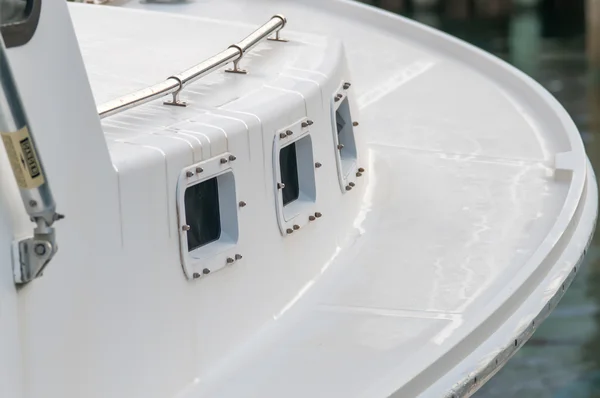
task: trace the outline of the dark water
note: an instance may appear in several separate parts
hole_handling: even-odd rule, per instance
[[[596,169],[600,173],[600,0],[543,0],[539,1],[481,0],[440,0],[432,7],[421,7],[408,0],[363,0],[368,3],[402,14],[447,32],[491,52],[524,71],[537,80],[558,98],[579,127],[590,158]],[[476,394],[476,398],[515,397],[535,398],[542,397],[571,398],[600,398],[600,232],[593,241],[584,267],[554,313],[548,318],[531,339],[499,373]],[[540,3],[532,6],[520,6],[515,3]]]

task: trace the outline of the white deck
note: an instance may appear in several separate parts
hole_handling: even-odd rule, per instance
[[[150,8],[187,14],[185,18],[170,22],[161,14],[138,16],[135,24],[123,22],[123,30],[111,17],[111,28],[93,25],[91,18],[74,19],[91,75],[92,88],[99,102],[155,82],[173,72],[209,56],[240,37],[239,29],[228,28],[211,35],[215,20],[193,20],[190,15],[259,24],[273,13],[284,13],[290,22],[285,34],[293,39],[292,29],[343,38],[360,107],[361,131],[366,131],[371,160],[368,168],[370,177],[360,213],[355,215],[356,239],[335,251],[326,278],[311,279],[298,293],[295,311],[280,318],[254,339],[245,339],[245,349],[210,365],[211,373],[199,375],[199,389],[188,396],[385,396],[401,386],[398,396],[411,396],[428,390],[427,396],[439,396],[453,384],[434,383],[456,364],[455,374],[465,377],[477,367],[459,365],[477,346],[458,342],[497,333],[495,350],[511,342],[528,323],[514,316],[514,325],[497,332],[508,314],[506,299],[534,301],[521,310],[532,318],[543,308],[543,286],[536,297],[535,288],[539,283],[559,286],[579,257],[562,264],[563,270],[553,269],[554,261],[539,265],[539,258],[552,243],[551,230],[575,208],[564,205],[567,197],[579,198],[583,173],[572,181],[553,178],[556,153],[575,151],[579,174],[585,161],[577,132],[564,113],[559,113],[564,125],[556,124],[557,115],[548,115],[558,105],[532,82],[504,65],[477,66],[485,57],[477,53],[471,65],[464,48],[437,47],[412,31],[411,23],[370,10],[359,12],[360,6],[338,6],[333,1],[315,9],[304,4],[227,2],[222,1],[187,5],[158,5]],[[220,72],[195,85],[212,106],[220,104],[210,98],[209,92],[228,93],[227,88],[212,85],[225,79]],[[259,49],[244,60],[249,70],[258,69],[261,77],[280,66],[265,61]],[[127,54],[133,49],[140,55],[121,63],[105,54],[114,54],[115,44]],[[101,49],[87,45],[87,33],[103,37]],[[135,29],[153,47],[139,43],[140,35],[132,35],[126,30]],[[539,103],[526,103],[525,95],[540,95]],[[284,49],[292,60],[298,47]],[[181,31],[176,41],[164,32]],[[588,242],[584,232],[579,245]],[[134,80],[136,87],[123,85]]]
[[[143,272],[129,269],[119,260],[114,266],[124,267],[116,282],[108,269],[97,269],[91,274],[106,284],[79,289],[78,296],[102,317],[86,316],[87,327],[67,334],[85,354],[67,354],[63,362],[72,367],[87,366],[74,372],[93,387],[62,387],[50,382],[61,370],[45,369],[30,391],[51,391],[49,396],[124,397],[166,398],[231,397],[405,397],[469,393],[498,368],[530,334],[533,320],[542,320],[561,294],[563,282],[569,283],[593,230],[597,208],[596,185],[576,128],[562,107],[531,79],[494,58],[456,40],[396,16],[344,1],[269,1],[215,0],[176,4],[126,4],[132,7],[186,14],[179,17],[114,8],[72,5],[70,9],[96,101],[103,102],[159,81],[222,50],[278,12],[289,20],[282,34],[292,40],[287,47],[263,43],[241,62],[253,73],[233,79],[218,71],[183,91],[198,107],[167,109],[154,103],[103,121],[113,163],[126,161],[126,154],[113,149],[128,134],[138,135],[151,129],[167,129],[206,113],[237,111],[226,104],[256,90],[290,64],[300,73],[320,68],[327,53],[309,49],[343,41],[360,112],[360,132],[367,143],[366,183],[335,219],[337,231],[322,229],[316,241],[307,237],[273,250],[272,258],[258,247],[256,257],[266,262],[276,260],[256,274],[251,259],[245,267],[215,275],[199,283],[185,281],[169,257],[154,258],[150,250],[144,254]],[[45,308],[39,302],[49,297],[39,294],[29,298],[32,319]],[[85,308],[64,314],[66,325],[75,325]],[[60,353],[49,336],[47,346],[37,348],[52,358]],[[291,276],[278,267],[299,267]],[[101,289],[115,283],[100,301]],[[144,311],[156,312],[143,322]],[[51,329],[56,333],[65,331],[65,325]]]
[[[335,251],[332,267],[324,281],[310,280],[295,314],[278,319],[267,334],[249,342],[249,352],[240,353],[216,368],[223,370],[201,380],[200,396],[385,396],[400,386],[399,397],[417,394],[456,365],[455,374],[464,377],[477,367],[458,365],[477,345],[462,347],[457,343],[472,333],[482,337],[494,333],[508,315],[502,305],[520,285],[522,290],[512,298],[523,303],[539,283],[556,284],[579,258],[575,255],[563,272],[552,268],[553,262],[538,264],[544,253],[552,244],[552,227],[575,208],[565,205],[568,196],[576,204],[585,174],[583,150],[577,132],[561,109],[558,116],[565,125],[557,124],[557,115],[547,115],[560,107],[534,83],[517,72],[455,43],[437,47],[439,37],[404,20],[360,7],[331,2],[306,4],[228,1],[218,1],[179,5],[136,5],[150,9],[210,18],[258,23],[273,13],[284,13],[289,19],[288,37],[290,29],[343,38],[360,107],[360,124],[368,134],[370,182],[354,224],[358,234],[353,244]],[[192,63],[215,52],[223,44],[236,40],[221,31],[213,40],[204,40],[213,21],[185,19],[174,23],[163,19],[154,31],[139,18],[133,29],[147,32],[144,38],[155,45],[153,57],[139,56],[138,61],[121,64],[111,58],[96,62],[101,53],[96,47],[86,48],[86,32],[108,36],[108,28],[77,25],[97,100],[106,100],[132,89],[116,82],[109,86],[105,76],[97,76],[99,68],[125,82],[139,77],[140,83],[153,83],[169,73],[169,68]],[[571,181],[554,178],[555,154],[572,150],[576,155],[578,175]],[[495,350],[511,342],[528,323],[515,321],[514,327],[505,326],[505,335],[498,333]],[[260,51],[246,59],[249,69],[267,70]],[[137,37],[113,27],[109,31],[122,40],[136,40],[131,46],[141,52]],[[450,385],[440,382],[428,391],[428,396],[440,396]],[[224,75],[220,74],[195,86],[204,91]],[[163,32],[178,30],[185,35],[174,42]],[[529,304],[529,318],[538,314],[544,304]],[[150,58],[153,67],[138,77]],[[105,40],[105,55],[114,43]],[[526,98],[533,95],[540,96],[531,104]],[[203,43],[196,53],[192,48],[199,41]],[[585,232],[578,244],[588,242]],[[489,325],[480,325],[489,317]]]

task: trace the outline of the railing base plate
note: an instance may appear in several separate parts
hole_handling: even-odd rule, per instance
[[[187,102],[181,101],[164,101],[163,103],[164,105],[173,106],[183,107],[187,107]]]
[[[225,72],[230,73],[242,74],[246,74],[248,73],[247,70],[241,69],[226,69]]]

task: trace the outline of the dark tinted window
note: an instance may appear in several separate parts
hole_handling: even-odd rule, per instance
[[[357,152],[354,134],[353,125],[348,98],[345,98],[343,102],[340,105],[335,114],[336,127],[338,136],[340,160],[342,161],[342,175],[347,175],[354,166],[357,159]]]
[[[285,186],[282,191],[283,203],[284,206],[298,199],[299,195],[299,184],[298,171],[296,147],[296,142],[281,149],[279,158],[281,177],[281,181]]]
[[[191,227],[187,233],[188,251],[192,251],[200,247],[219,239],[221,235],[221,228],[218,184],[217,177],[213,178],[190,187],[186,189],[184,199],[185,205],[186,223]]]
[[[344,146],[340,150],[341,159],[356,159],[356,148],[354,138],[353,126],[348,99],[346,97],[336,112],[336,124],[339,142]]]
[[[12,47],[22,45],[28,42],[34,34],[39,18],[41,7],[41,0],[0,0],[0,29],[4,40],[7,47]]]
[[[339,135],[342,130],[343,132],[343,130],[346,125],[346,121],[341,112],[339,111],[341,110],[337,110],[336,113],[336,123],[338,135]]]

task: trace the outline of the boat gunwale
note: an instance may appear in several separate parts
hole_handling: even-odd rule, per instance
[[[573,241],[570,239],[582,224],[575,224],[578,207],[582,204],[586,190],[594,189],[595,185],[579,133],[571,118],[555,98],[530,77],[496,57],[460,40],[446,34],[394,14],[365,5],[343,0],[333,0],[327,1],[307,0],[308,4],[316,4],[329,7],[333,4],[346,4],[345,12],[349,9],[356,11],[358,19],[385,16],[385,23],[378,21],[377,28],[390,30],[402,36],[406,34],[406,30],[412,30],[409,36],[418,43],[428,47],[433,47],[443,41],[445,47],[439,47],[437,51],[448,54],[452,51],[453,58],[495,82],[519,99],[520,103],[529,105],[539,119],[556,126],[554,130],[566,136],[573,162],[570,166],[571,177],[561,211],[540,244],[506,286],[495,295],[486,306],[487,317],[474,322],[472,318],[463,324],[461,336],[452,336],[440,358],[453,352],[463,339],[484,327],[487,320],[495,315],[522,289],[519,299],[521,304],[526,302],[527,297],[535,287],[530,287],[532,278],[544,279],[557,263],[548,261],[554,255],[559,258]],[[502,324],[511,317],[505,316],[494,321]],[[412,383],[421,374],[416,374],[401,389]],[[546,304],[541,312],[530,321],[535,320],[545,312]],[[475,61],[470,63],[460,58],[465,54],[469,55],[465,59]],[[556,302],[563,296],[559,287]],[[585,254],[585,250],[576,261],[577,265]],[[569,284],[573,276],[568,276],[564,283]],[[484,370],[479,370],[478,377],[485,376]],[[490,377],[501,367],[488,372]],[[522,337],[527,336],[528,330],[521,332]],[[471,382],[472,378],[468,377],[464,383]],[[398,24],[398,19],[403,20],[404,24]],[[588,180],[592,182],[591,186],[585,184]],[[413,369],[418,369],[424,366],[413,366]],[[506,296],[506,291],[514,293]],[[510,357],[500,363],[503,365]],[[454,386],[453,391],[461,388]],[[445,369],[449,372],[453,366]],[[544,159],[551,162],[554,159]]]

